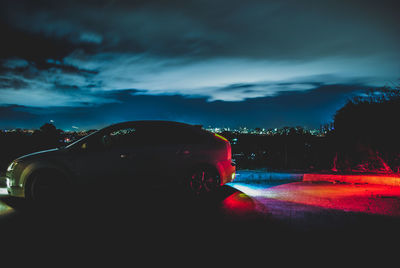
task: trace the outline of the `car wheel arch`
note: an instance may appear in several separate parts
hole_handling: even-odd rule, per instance
[[[221,176],[221,175],[218,169],[215,165],[208,163],[200,163],[193,166],[187,170],[186,174],[190,174],[192,172],[196,170],[202,169],[207,170],[214,172],[219,176]]]
[[[53,167],[39,167],[34,169],[33,169],[28,173],[30,174],[26,174],[24,196],[25,194],[25,198],[30,199],[31,199],[30,193],[32,185],[35,179],[39,177],[40,176],[42,176],[50,174],[57,175],[63,182],[67,183],[71,183],[70,177],[68,176],[66,172],[61,169],[60,169]]]

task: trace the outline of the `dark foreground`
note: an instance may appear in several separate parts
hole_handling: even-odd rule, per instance
[[[400,240],[400,188],[365,185],[336,185],[329,183],[281,182],[255,184],[235,183],[225,186],[218,192],[200,199],[191,198],[171,189],[140,188],[135,191],[107,192],[86,198],[72,196],[65,205],[51,205],[44,207],[34,207],[20,200],[0,194],[0,248],[2,253],[22,256],[33,252],[43,260],[53,256],[61,256],[59,262],[71,260],[81,256],[95,263],[108,258],[115,265],[123,260],[135,263],[140,260],[148,262],[181,261],[188,257],[191,263],[223,257],[223,261],[234,261],[250,253],[251,259],[266,259],[284,255],[281,261],[292,261],[295,256],[307,262],[320,255],[330,258],[354,257],[357,251],[361,252],[360,262],[382,250],[389,256],[396,251]]]

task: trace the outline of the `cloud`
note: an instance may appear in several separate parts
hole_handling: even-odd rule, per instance
[[[69,106],[78,106],[97,105],[117,101],[108,98],[94,90],[87,72],[83,72],[78,69],[74,71],[60,63],[56,63],[55,67],[52,65],[47,69],[38,69],[35,65],[22,60],[23,61],[14,59],[6,62],[2,65],[6,68],[0,76],[0,105],[19,105],[31,107],[46,107]]]
[[[5,68],[13,69],[22,68],[28,67],[29,63],[25,59],[17,58],[10,58],[12,59],[7,59],[3,61],[2,66]]]
[[[79,39],[81,40],[79,41],[90,43],[101,44],[101,43],[103,39],[101,35],[95,33],[87,32],[83,32],[82,34],[81,32]]]
[[[78,50],[64,58],[64,62],[73,66],[96,70],[98,74],[91,76],[92,84],[101,85],[98,89],[103,91],[131,89],[141,89],[135,94],[166,95],[178,94],[189,97],[203,96],[210,101],[220,100],[225,101],[238,101],[250,98],[272,96],[282,91],[309,90],[315,88],[315,84],[360,83],[372,86],[379,86],[397,77],[397,62],[387,61],[393,55],[387,55],[378,57],[348,58],[334,57],[305,62],[300,61],[281,61],[228,58],[220,58],[198,61],[185,60],[185,58],[160,58],[150,54],[114,53],[102,53],[90,55]],[[377,71],[375,64],[380,61],[384,62]]]
[[[106,103],[97,106],[63,107],[55,107],[48,109],[37,107],[12,106],[5,109],[0,108],[0,113],[7,113],[7,118],[30,118],[29,122],[21,122],[20,127],[37,127],[51,119],[55,121],[57,126],[64,129],[71,129],[72,125],[83,129],[98,128],[121,121],[154,119],[163,120],[175,120],[195,124],[202,124],[206,126],[222,126],[237,127],[242,126],[266,128],[301,125],[311,127],[318,127],[322,123],[330,122],[335,111],[342,106],[347,98],[356,92],[366,87],[362,85],[342,85],[322,85],[311,90],[303,91],[281,92],[274,96],[254,98],[239,102],[209,101],[205,98],[197,97],[188,98],[178,95],[136,95],[131,91],[118,91],[108,92],[107,96],[120,102]],[[7,126],[8,121],[1,120],[0,127]]]
[[[63,107],[68,106],[81,106],[91,104],[100,104],[108,101],[107,100],[88,94],[83,94],[82,92],[69,94],[62,93],[55,91],[43,89],[35,88],[25,89],[15,90],[5,89],[1,90],[0,105],[7,105],[11,104],[32,107],[55,107],[59,106]]]
[[[9,67],[7,73],[0,77],[0,86],[2,93],[0,104],[14,104],[32,106],[72,106],[93,105],[117,101],[109,95],[106,99],[103,95],[108,92],[134,89],[134,95],[180,95],[191,98],[196,97],[201,97],[211,101],[243,101],[247,99],[274,96],[283,92],[290,92],[311,90],[321,85],[344,84],[362,84],[373,87],[395,78],[396,72],[395,64],[380,65],[380,70],[376,71],[373,62],[377,61],[374,57],[357,59],[330,58],[306,62],[274,61],[228,58],[222,58],[200,61],[189,61],[182,58],[158,58],[150,54],[114,53],[108,53],[88,54],[79,49],[59,60],[47,59],[47,68],[38,69],[34,64],[23,62],[24,70],[17,71]],[[14,64],[8,61],[5,65],[10,66]]]

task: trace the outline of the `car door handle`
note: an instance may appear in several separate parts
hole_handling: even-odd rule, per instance
[[[190,154],[190,150],[186,149],[182,149],[184,150],[179,150],[177,153],[177,154],[186,156]]]
[[[133,154],[123,153],[121,155],[120,153],[120,158],[123,159],[132,159],[134,155]]]

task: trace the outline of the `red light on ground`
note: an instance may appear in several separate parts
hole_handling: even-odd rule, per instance
[[[326,181],[327,182],[335,182],[349,183],[353,184],[355,183],[362,184],[367,184],[365,183],[372,184],[383,185],[396,186],[400,186],[400,177],[393,174],[370,174],[352,175],[330,174],[323,174],[312,173],[308,174],[303,174],[303,181],[314,182]]]
[[[247,195],[241,192],[236,192],[224,199],[222,203],[223,210],[224,210],[229,213],[234,214],[242,215],[251,213],[255,211],[255,205],[253,200]]]

